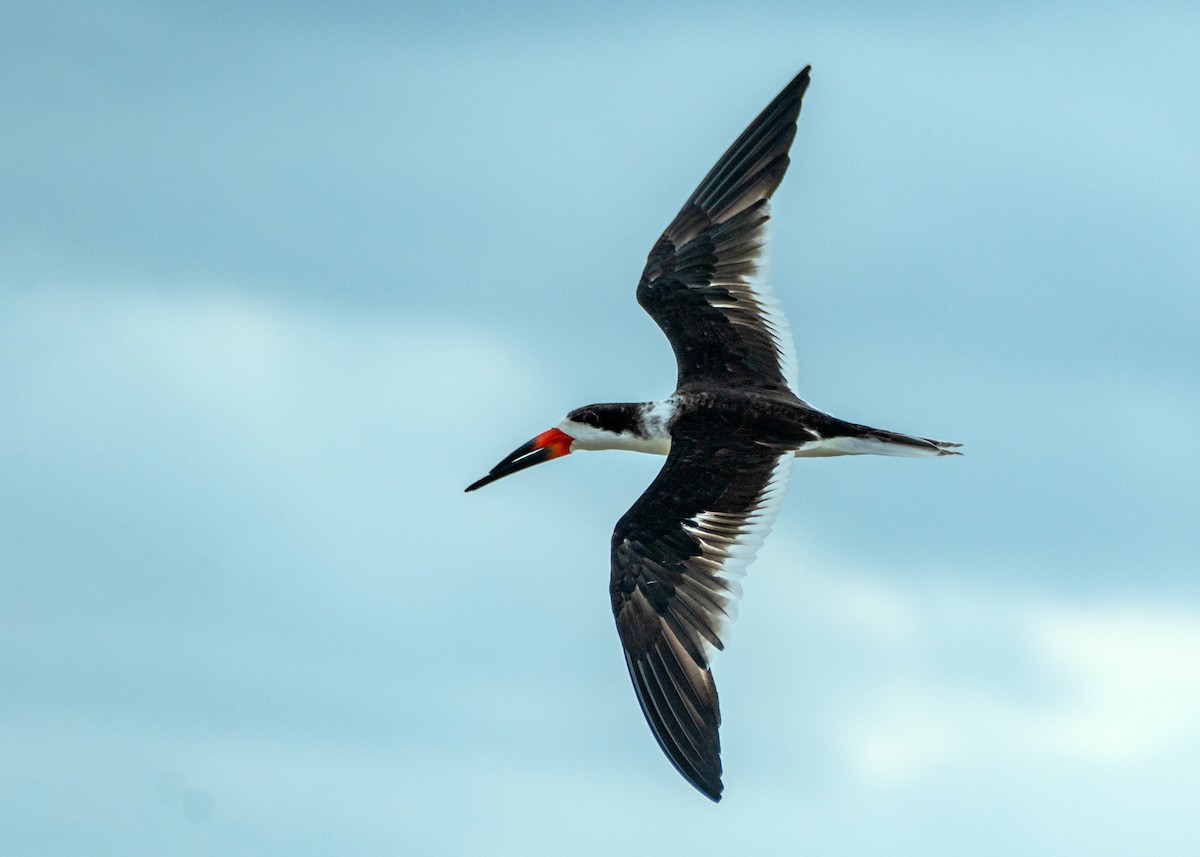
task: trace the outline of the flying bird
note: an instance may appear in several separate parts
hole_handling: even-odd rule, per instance
[[[673,765],[698,790],[716,802],[722,794],[718,696],[709,665],[741,595],[738,582],[776,518],[794,457],[869,454],[908,456],[953,456],[955,444],[848,423],[809,406],[796,391],[796,357],[789,325],[759,270],[765,257],[771,197],[784,176],[811,67],[806,67],[777,95],[712,168],[652,248],[637,288],[637,300],[668,337],[678,368],[676,392],[659,402],[594,404],[571,411],[562,421],[517,449],[465,490],[471,491],[536,464],[580,450],[623,449],[667,456],[659,475],[617,523],[611,541],[611,605],[637,699],[659,745]]]

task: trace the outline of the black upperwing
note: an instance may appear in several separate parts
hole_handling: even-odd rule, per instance
[[[706,176],[651,251],[637,290],[638,301],[667,335],[677,359],[679,389],[699,381],[785,391],[794,383],[795,351],[787,321],[765,282],[754,282],[766,247],[771,197],[786,172],[803,96],[810,80],[808,66],[785,87],[740,136]]]
[[[628,668],[641,708],[661,748],[683,776],[710,799],[718,801],[722,792],[718,697],[709,666],[710,653],[723,648],[722,632],[735,613],[740,587],[737,581],[774,522],[787,482],[793,453],[732,436],[700,440],[674,430],[671,451],[658,477],[617,524],[612,539],[611,601]]]

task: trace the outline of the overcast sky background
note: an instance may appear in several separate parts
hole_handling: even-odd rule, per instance
[[[449,4],[17,3],[0,14],[0,848],[5,855],[519,854],[1192,855],[1200,838],[1200,462],[1194,432],[1200,421],[1200,8],[1194,3],[781,3]],[[772,280],[797,337],[804,397],[843,418],[965,443],[965,458],[939,461],[875,458],[798,461],[779,522],[750,572],[731,646],[714,666],[722,697],[726,799],[715,807],[681,780],[654,744],[628,682],[606,597],[610,529],[662,463],[630,454],[576,455],[465,496],[462,488],[575,405],[665,396],[675,379],[669,347],[633,298],[646,251],[712,162],[805,63],[814,66],[789,175],[776,196]]]

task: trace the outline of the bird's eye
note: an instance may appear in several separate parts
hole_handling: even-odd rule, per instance
[[[587,425],[598,428],[600,421],[598,414],[591,411],[587,411],[582,414],[581,419]]]

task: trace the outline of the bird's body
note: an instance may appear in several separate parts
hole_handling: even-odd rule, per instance
[[[860,454],[870,454],[915,457],[948,455],[956,445],[846,422],[816,409],[793,396],[774,392],[716,388],[679,392],[658,402],[596,404],[575,410],[557,427],[563,432],[575,431],[573,450],[617,449],[663,455],[670,453],[672,437],[694,427],[707,436],[721,428],[754,437],[761,445],[793,452],[796,457],[819,457]],[[592,427],[583,417],[592,413],[601,424]]]
[[[711,170],[651,250],[637,292],[638,301],[666,333],[678,362],[676,392],[660,402],[596,404],[573,410],[559,424],[514,451],[468,491],[532,465],[579,450],[622,449],[668,456],[659,475],[615,526],[611,548],[610,600],[637,698],[661,748],[684,777],[712,800],[719,800],[722,791],[718,699],[708,662],[735,610],[740,578],[776,518],[794,457],[863,454],[915,456],[955,455],[952,444],[842,421],[807,405],[797,394],[794,346],[787,322],[758,271],[765,249],[770,197],[783,178],[808,76],[807,67],[769,104]]]

